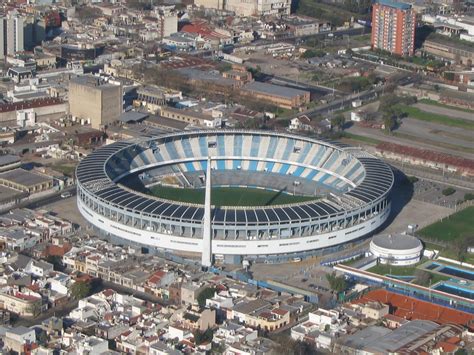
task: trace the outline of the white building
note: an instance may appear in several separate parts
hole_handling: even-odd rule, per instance
[[[156,16],[158,20],[158,37],[160,40],[171,35],[172,34],[178,32],[178,17],[176,11],[174,10],[174,6],[160,6],[155,9]]]
[[[442,15],[438,15],[434,16],[429,14],[422,15],[422,21],[434,25],[441,25],[446,24],[458,27],[466,32],[459,35],[461,39],[469,41],[474,42],[474,17],[470,16],[464,16]]]
[[[90,336],[75,344],[76,354],[81,355],[97,354],[98,355],[109,351],[108,346],[108,341],[94,336]]]
[[[244,17],[253,16],[282,15],[290,15],[291,5],[291,0],[225,0],[195,0],[194,5],[199,7],[230,11],[234,12],[238,16]]]
[[[18,126],[22,128],[33,126],[36,122],[36,112],[32,109],[27,109],[23,110],[20,110],[16,111],[17,123]]]
[[[14,353],[18,353],[22,354],[25,353],[25,346],[36,342],[35,330],[22,326],[18,326],[20,327],[13,328],[9,330],[5,333],[5,349],[9,351]]]
[[[423,246],[421,242],[418,238],[408,235],[397,234],[395,235],[378,235],[373,238],[370,244],[370,252],[375,256],[379,258],[379,262],[383,264],[402,265],[410,265],[418,263],[421,258],[423,250]]]
[[[15,12],[13,12],[4,17],[0,17],[0,59],[4,58],[8,55],[12,55],[18,52],[24,51],[24,18],[19,15]]]

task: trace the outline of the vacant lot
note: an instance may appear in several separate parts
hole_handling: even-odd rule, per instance
[[[465,120],[460,118],[455,118],[448,116],[424,111],[416,107],[405,105],[398,105],[399,108],[410,117],[416,119],[424,121],[442,124],[448,126],[458,127],[466,129],[474,130],[474,121]]]
[[[438,109],[437,113],[444,115],[455,117],[462,118],[469,120],[474,120],[474,110],[444,104],[437,101],[426,99],[421,99],[414,106],[419,108],[425,111],[432,112],[433,109]]]

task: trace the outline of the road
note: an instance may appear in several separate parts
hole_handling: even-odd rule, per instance
[[[269,81],[274,84],[279,85],[286,86],[299,89],[303,89],[308,90],[321,96],[329,94],[340,94],[338,95],[345,94],[338,90],[324,86],[320,85],[315,85],[302,82],[279,76],[273,76]]]
[[[51,308],[46,311],[42,313],[37,317],[33,318],[26,318],[22,317],[18,318],[12,322],[12,325],[16,327],[20,326],[24,326],[29,327],[36,325],[41,324],[41,322],[53,316],[60,318],[67,316],[71,311],[77,307],[78,301],[73,299],[69,299],[65,304]]]
[[[62,190],[49,195],[43,196],[33,200],[23,202],[16,207],[21,208],[25,208],[36,209],[41,207],[55,202],[61,199],[62,199],[61,194],[65,192],[70,192],[73,197],[76,193],[76,185],[72,185]]]
[[[323,105],[317,107],[303,112],[298,115],[299,116],[305,115],[311,118],[321,115],[327,114],[336,111],[348,108],[351,105],[352,101],[359,99],[364,101],[372,99],[378,96],[378,94],[383,91],[383,87],[377,87],[377,88],[365,91],[359,93],[353,94],[348,95],[342,98],[337,99],[327,104]]]

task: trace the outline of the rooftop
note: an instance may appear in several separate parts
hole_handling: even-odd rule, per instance
[[[379,0],[378,3],[382,5],[391,7],[402,10],[407,10],[411,9],[412,6],[410,4],[399,2],[394,1],[390,0]]]
[[[32,186],[52,181],[52,178],[41,175],[33,172],[18,168],[19,169],[14,169],[0,174],[0,179],[2,179],[13,182],[13,183],[24,186]]]
[[[0,156],[0,166],[8,165],[11,164],[15,163],[20,162],[21,158],[15,155],[6,154],[8,155],[4,155]]]
[[[117,87],[117,85],[111,84],[105,82],[99,78],[91,75],[83,75],[77,77],[73,79],[71,79],[71,82],[74,83],[92,88],[94,88],[100,90],[104,90],[109,88],[113,88]]]
[[[307,91],[301,90],[282,86],[270,84],[259,82],[254,81],[247,84],[242,88],[245,90],[252,91],[256,91],[271,95],[292,99],[290,98],[303,95],[310,93]]]
[[[359,303],[366,303],[370,301],[378,301],[390,305],[393,310],[392,314],[399,317],[411,320],[417,319],[434,321],[440,324],[444,324],[449,323],[461,325],[466,325],[474,320],[474,315],[464,312],[446,307],[441,306],[428,302],[423,301],[384,290],[385,289],[377,289],[366,294],[360,299],[354,302]]]
[[[399,234],[388,235],[377,235],[373,237],[372,242],[376,246],[387,249],[404,250],[414,249],[422,246],[421,241],[417,238],[412,236]]]
[[[129,111],[123,113],[120,118],[121,121],[127,123],[131,122],[135,122],[143,120],[149,116],[147,113],[138,112],[134,111]]]

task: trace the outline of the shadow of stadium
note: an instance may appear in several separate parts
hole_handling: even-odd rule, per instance
[[[413,184],[409,181],[406,175],[401,171],[393,167],[392,168],[394,175],[394,186],[391,192],[391,212],[388,218],[385,222],[382,228],[384,228],[393,222],[400,213],[406,204],[413,198],[414,192]]]
[[[287,186],[285,186],[285,187],[281,189],[271,198],[265,203],[265,206],[269,206],[270,205],[280,196],[286,191],[287,191]]]

